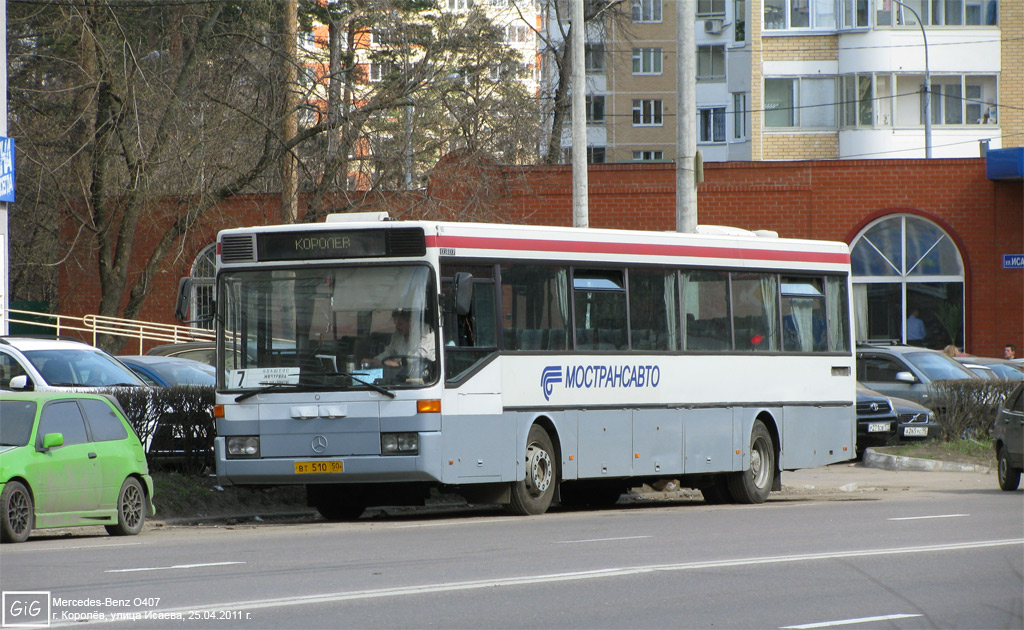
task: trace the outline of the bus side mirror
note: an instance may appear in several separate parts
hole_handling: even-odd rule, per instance
[[[456,313],[463,316],[468,315],[471,309],[473,293],[473,278],[471,274],[467,272],[456,272],[454,276],[454,300]]]
[[[180,321],[184,322],[187,317],[191,299],[191,277],[182,277],[179,281],[176,303],[174,313],[174,317]]]

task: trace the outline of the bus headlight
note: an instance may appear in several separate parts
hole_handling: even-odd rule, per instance
[[[229,457],[244,458],[252,458],[259,457],[260,452],[259,445],[259,438],[255,436],[235,436],[227,438],[226,442],[227,448],[227,453]]]
[[[381,435],[381,451],[382,455],[413,455],[418,454],[419,437],[417,433],[408,432],[410,433],[385,433]]]

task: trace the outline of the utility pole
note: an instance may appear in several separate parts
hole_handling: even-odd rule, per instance
[[[914,15],[921,32],[923,40],[925,72],[924,81],[924,102],[925,152],[926,159],[932,159],[932,127],[931,104],[932,99],[927,38],[923,22],[915,9],[900,0],[891,0],[902,8],[908,10]]]
[[[282,88],[284,92],[283,114],[281,126],[282,142],[288,142],[297,135],[297,99],[296,95],[297,85],[297,0],[286,0],[283,9],[283,74]],[[285,151],[281,157],[281,218],[283,223],[295,223],[297,219],[297,168],[296,161],[291,151]]]
[[[572,167],[573,227],[589,227],[587,141],[585,94],[586,94],[584,0],[573,0],[570,33],[572,137]]]
[[[695,7],[694,0],[676,0],[677,46],[676,151],[676,228],[677,232],[696,233],[697,222],[696,155],[696,82]]]

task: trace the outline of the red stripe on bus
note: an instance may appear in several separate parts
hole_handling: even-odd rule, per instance
[[[509,251],[531,251],[588,254],[609,254],[708,258],[850,264],[849,253],[842,253],[762,250],[749,248],[694,246],[690,245],[591,242],[553,240],[476,237],[428,236],[426,246],[431,247],[502,250]]]

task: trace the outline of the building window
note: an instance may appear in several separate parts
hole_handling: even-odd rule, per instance
[[[747,138],[747,93],[733,93],[733,138],[736,140],[742,140]]]
[[[662,0],[632,0],[631,18],[633,23],[649,23],[662,21]]]
[[[836,0],[764,0],[764,12],[763,29],[768,30],[807,29],[836,30]]]
[[[725,78],[725,45],[697,46],[697,80],[702,81],[721,80]]]
[[[845,128],[864,127],[872,127],[874,122],[874,100],[871,75],[846,75],[841,77],[841,126]]]
[[[588,124],[603,124],[605,121],[605,95],[588,95],[586,97],[586,118]]]
[[[191,325],[198,328],[213,329],[215,324],[216,242],[202,249],[194,260],[190,271],[191,285],[190,305],[189,316],[194,321]]]
[[[632,48],[632,73],[635,75],[658,75],[662,74],[662,48]]]
[[[474,0],[448,0],[448,6],[449,10],[456,11],[472,9],[475,5]]]
[[[931,121],[933,125],[947,126],[987,124],[998,124],[998,97],[996,76],[990,75],[933,75],[931,83]],[[897,95],[895,104],[897,127],[916,127],[924,124],[924,108],[925,100],[923,75],[901,75],[896,77]]]
[[[600,164],[606,162],[606,147],[602,146],[587,146],[587,161],[591,164]]]
[[[530,27],[524,24],[508,24],[505,30],[505,43],[529,43],[534,39],[535,33]]]
[[[866,28],[870,27],[869,16],[869,0],[840,0],[839,4],[840,14],[840,27],[844,29],[862,28]]]
[[[745,42],[746,2],[746,0],[734,0],[734,21],[735,25],[734,30],[734,42]]]
[[[707,143],[721,143],[726,141],[726,107],[711,107],[709,108],[698,108],[698,142]]]
[[[925,26],[994,26],[998,24],[998,10],[999,0],[947,0],[943,2],[926,0],[905,0],[904,4],[914,9]],[[888,26],[918,28],[918,21],[912,10],[894,2],[880,3],[876,13],[876,24],[882,26]]]
[[[765,79],[764,99],[765,105],[764,126],[770,128],[798,127],[803,128],[836,128],[836,105],[837,99],[835,78],[802,77],[800,78],[771,78]]]
[[[632,161],[658,161],[663,160],[663,151],[642,150],[640,151],[632,151]]]
[[[659,99],[634,99],[632,102],[632,118],[633,126],[662,126],[662,101]]]
[[[603,73],[605,70],[605,48],[603,43],[597,43],[593,44],[585,44],[585,69],[587,73]]]
[[[725,0],[697,0],[697,16],[703,17],[708,16],[723,16],[725,13]]]
[[[953,344],[962,348],[964,343],[964,269],[962,255],[947,233],[931,221],[912,215],[901,214],[888,216],[871,223],[851,244],[851,254],[856,340],[869,342],[896,341],[938,349]],[[924,337],[908,334],[907,319],[916,312],[924,327]]]

